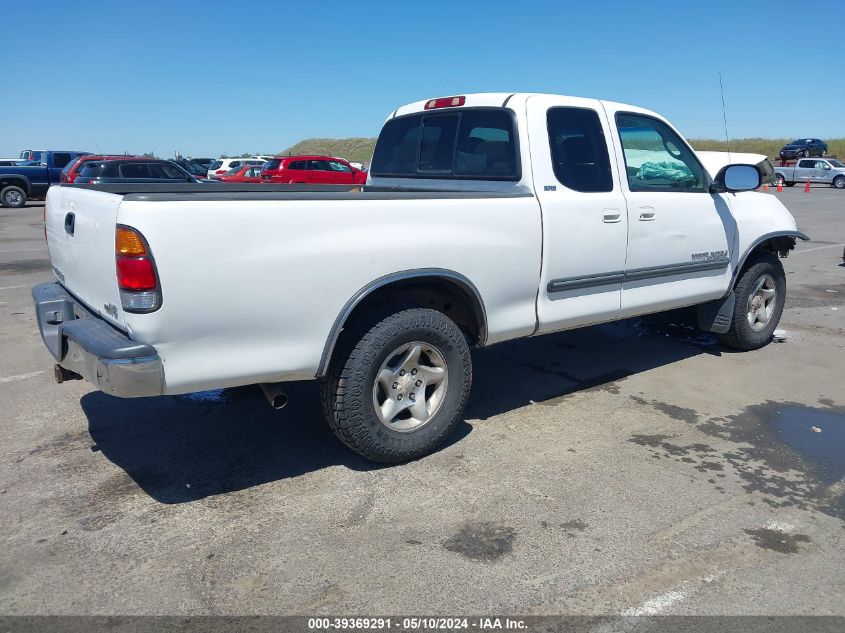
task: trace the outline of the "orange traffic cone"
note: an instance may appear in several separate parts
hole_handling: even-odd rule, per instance
[[[780,193],[781,192],[783,191],[783,182],[782,180],[778,180],[776,191]]]
[[[810,193],[810,183],[808,179],[805,184],[804,192],[806,193]]]

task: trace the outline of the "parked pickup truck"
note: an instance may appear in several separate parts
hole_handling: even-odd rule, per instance
[[[845,163],[836,159],[828,158],[806,158],[798,160],[794,166],[775,166],[775,182],[791,187],[797,182],[826,183],[840,189],[845,189]]]
[[[538,94],[480,94],[431,99],[400,107],[390,115],[381,131],[363,192],[304,185],[64,185],[51,188],[46,205],[46,235],[56,282],[36,286],[33,295],[41,334],[56,363],[56,380],[83,377],[104,392],[125,397],[173,394],[259,383],[276,408],[285,404],[284,381],[319,379],[324,417],[343,443],[369,459],[392,464],[418,457],[438,448],[461,418],[473,382],[470,348],[698,304],[699,325],[735,349],[752,350],[768,344],[785,303],[786,281],[780,261],[803,235],[777,197],[753,192],[761,177],[754,165],[730,164],[711,179],[686,141],[667,121],[649,110],[605,101]]]
[[[23,166],[21,165],[0,167],[0,206],[16,208],[23,207],[28,199],[44,199],[50,185],[59,183],[61,178],[61,172],[67,164],[78,157],[90,153],[77,151],[41,151],[40,161],[38,165]]]

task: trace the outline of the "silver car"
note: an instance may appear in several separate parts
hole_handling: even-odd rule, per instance
[[[788,167],[782,166],[775,167],[775,182],[784,184],[789,187],[793,186],[796,182],[825,183],[840,189],[845,189],[845,163],[839,160],[831,158],[803,158],[798,160],[795,166]]]

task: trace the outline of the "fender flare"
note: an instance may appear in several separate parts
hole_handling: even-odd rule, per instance
[[[797,230],[785,230],[767,233],[755,239],[744,252],[737,262],[737,265],[734,270],[731,279],[728,289],[724,296],[726,296],[732,292],[738,276],[748,258],[755,249],[763,243],[771,239],[781,237],[794,237],[806,241],[810,240],[809,236]]]
[[[437,268],[425,268],[397,272],[382,276],[359,289],[346,303],[334,321],[325,345],[317,372],[315,377],[322,378],[327,374],[330,360],[344,326],[356,307],[368,296],[378,289],[400,281],[426,278],[447,280],[455,283],[463,289],[473,303],[474,311],[478,320],[479,335],[477,344],[482,347],[487,337],[487,319],[485,306],[480,293],[475,285],[465,276],[452,270]]]
[[[29,179],[26,175],[13,173],[6,174],[0,174],[0,181],[7,179],[5,178],[12,179],[21,180],[26,194],[28,195],[32,189],[31,183]],[[6,186],[11,186],[9,185],[1,185],[0,190]],[[19,186],[17,185],[10,185],[13,186]]]

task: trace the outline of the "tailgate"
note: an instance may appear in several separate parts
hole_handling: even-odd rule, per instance
[[[120,195],[77,188],[59,186],[50,188],[47,198],[45,218],[48,246],[52,266],[60,283],[73,295],[94,312],[112,323],[122,327],[124,323],[115,267],[115,235],[117,211],[122,199]]]

